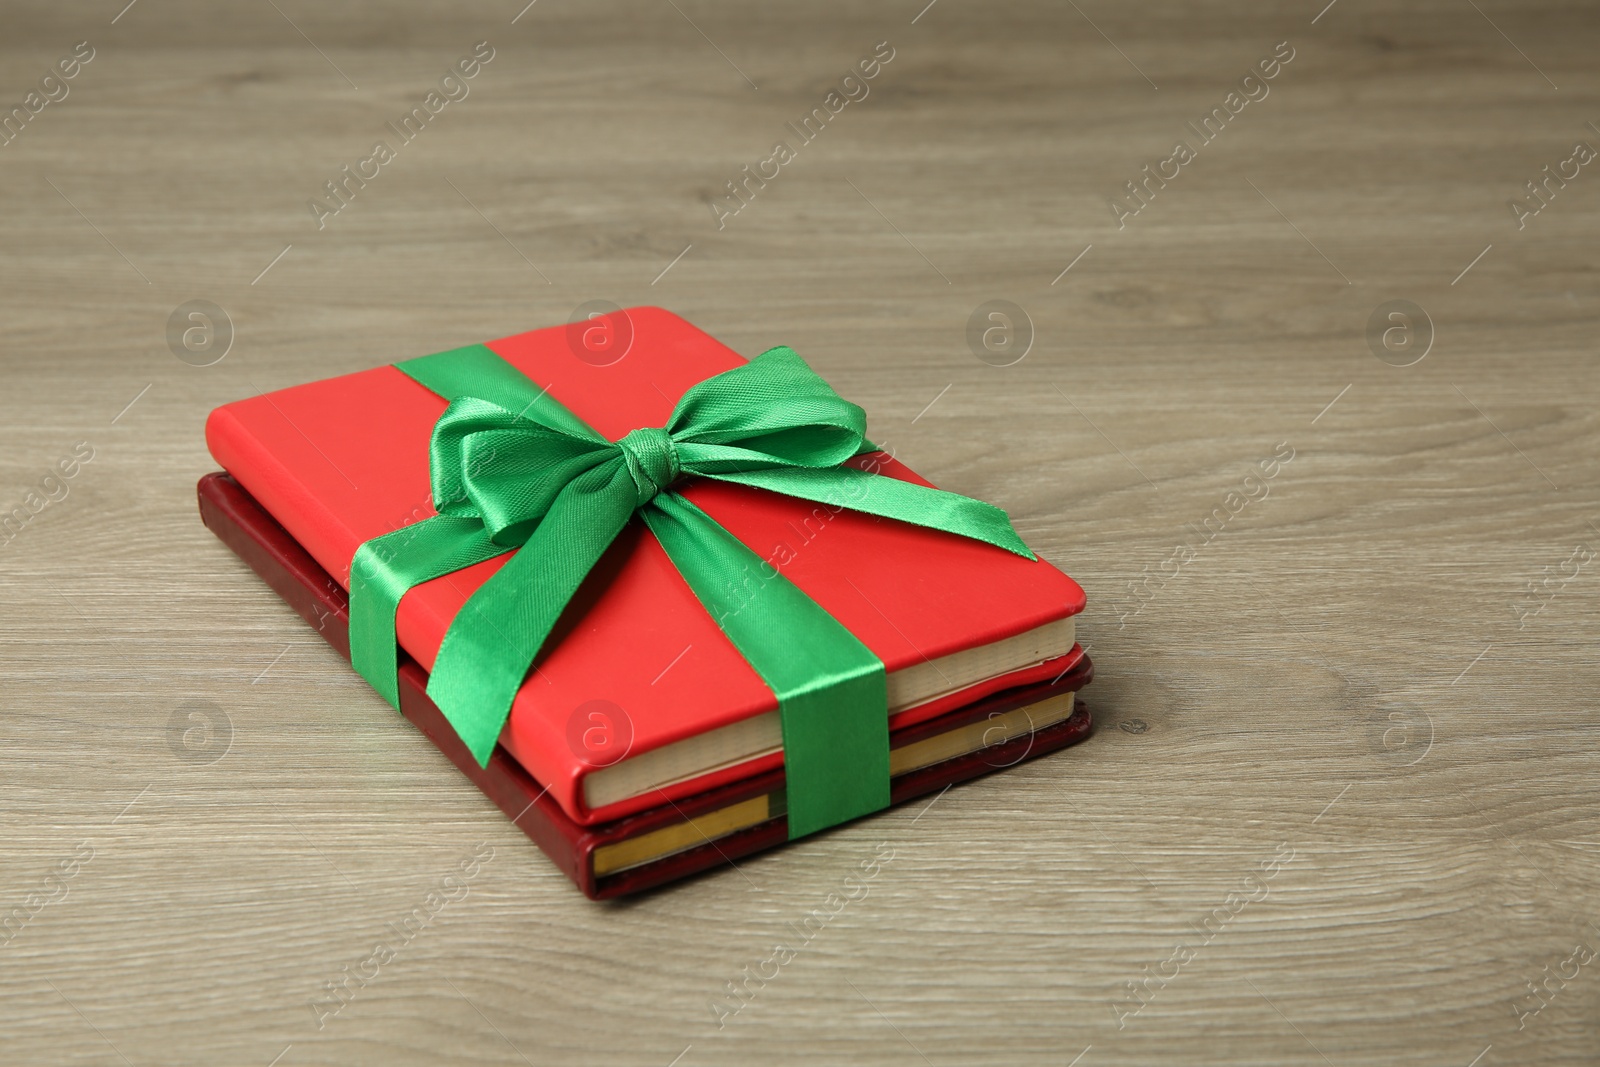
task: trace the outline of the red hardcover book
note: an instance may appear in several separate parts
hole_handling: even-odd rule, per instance
[[[576,596],[519,693],[499,743],[577,825],[595,826],[755,778],[781,768],[775,697],[716,626],[656,542],[636,521],[617,539]],[[1085,604],[1081,588],[1054,567],[957,536],[740,486],[693,480],[679,490],[838,619],[884,662],[888,674],[891,731],[922,723],[1001,691],[1057,678],[1082,655],[1072,640],[1072,618]],[[428,436],[447,402],[390,365],[230,403],[213,412],[205,428],[212,455],[342,589],[360,543],[432,515],[428,462]],[[662,425],[686,388],[742,363],[742,357],[685,321],[659,308],[614,313],[604,324],[632,342],[599,360],[570,328],[549,328],[490,342],[487,346],[600,432],[615,440],[637,427]],[[396,626],[401,647],[426,670],[431,668],[446,630],[467,598],[505,561],[498,557],[413,588],[401,602]],[[573,738],[583,734],[585,708],[606,707],[630,734],[622,759],[598,760]],[[887,456],[852,460],[879,463],[880,474],[928,484]]]
[[[402,712],[592,899],[606,899],[636,892],[715,868],[787,840],[781,767],[600,825],[579,825],[503,747],[497,747],[486,766],[479,766],[425,693],[427,675],[414,660],[403,656],[399,673]],[[1092,679],[1092,663],[1082,654],[1063,673],[1046,682],[1005,689],[943,715],[897,729],[891,734],[891,801],[897,804],[1054,751],[1085,738],[1092,728],[1090,713],[1074,694]],[[345,590],[231,477],[220,473],[203,476],[197,488],[203,522],[339,652],[348,658],[348,600]]]

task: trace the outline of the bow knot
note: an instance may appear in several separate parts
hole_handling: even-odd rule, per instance
[[[631,431],[616,443],[621,452],[637,491],[637,506],[641,507],[676,481],[681,470],[677,448],[666,429],[655,427],[642,427]]]
[[[475,392],[458,392],[435,425],[430,444],[430,470],[435,506],[441,514],[481,521],[489,539],[502,548],[522,545],[563,499],[571,506],[603,497],[629,512],[644,507],[686,477],[791,479],[805,476],[838,482],[837,468],[863,447],[864,411],[835,394],[791,349],[779,348],[694,386],[683,395],[664,426],[635,428],[618,441],[609,441],[541,392],[530,401],[493,380],[475,382]],[[525,386],[527,379],[507,366],[506,370]],[[792,492],[775,481],[762,486]]]

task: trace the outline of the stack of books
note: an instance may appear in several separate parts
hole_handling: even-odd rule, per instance
[[[505,562],[502,555],[415,587],[399,605],[400,709],[593,899],[620,896],[717,867],[787,840],[782,738],[776,699],[696,599],[652,535],[635,518],[585,580],[522,685],[493,755],[481,768],[426,694],[427,678],[445,631],[469,596]],[[892,800],[894,804],[1060,749],[1088,735],[1091,716],[1076,696],[1093,669],[1074,637],[1074,618],[1084,607],[1083,590],[1057,568],[967,538],[751,488],[702,480],[675,487],[781,574],[815,600],[885,663]],[[210,529],[347,658],[349,565],[359,544],[433,515],[428,466],[429,435],[446,402],[390,365],[237,401],[213,411],[205,429],[211,453],[225,470],[199,480],[200,515]],[[622,311],[632,341],[618,358],[595,360],[567,328],[536,330],[487,345],[607,438],[665,423],[678,397],[697,382],[741,364],[743,358],[691,324],[659,308]],[[928,484],[885,453],[868,453],[851,462],[887,477]]]

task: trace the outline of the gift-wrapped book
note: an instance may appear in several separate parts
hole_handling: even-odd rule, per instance
[[[936,489],[863,438],[864,417],[786,348],[749,361],[662,309],[635,308],[598,323],[632,338],[627,348],[596,359],[582,333],[556,327],[249,398],[216,409],[206,425],[209,449],[228,474],[206,475],[199,487],[204,520],[524,829],[593,898],[653,886],[1069,744],[1088,733],[1089,714],[1074,698],[1092,670],[1073,636],[1082,589],[1026,548],[997,508]]]

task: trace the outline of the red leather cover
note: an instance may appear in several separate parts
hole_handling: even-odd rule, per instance
[[[409,656],[402,656],[399,674],[402,712],[592,899],[606,899],[639,891],[702,872],[787,841],[787,820],[781,816],[696,847],[597,879],[592,858],[599,848],[783,788],[782,767],[693,796],[655,807],[606,823],[586,827],[573,820],[538,782],[501,746],[496,747],[487,766],[480,768],[426,694],[427,673]],[[344,589],[228,475],[217,473],[202,477],[197,488],[201,516],[206,525],[338,651],[348,658],[348,599]],[[897,804],[1065,747],[1085,738],[1093,726],[1087,707],[1079,700],[1070,718],[967,755],[897,776],[891,780],[891,803]],[[1092,679],[1093,667],[1086,655],[1077,655],[1070,668],[1047,683],[1002,690],[955,712],[895,730],[890,741],[897,747],[1067,691],[1077,692]]]
[[[598,698],[621,707],[633,724],[632,752],[638,753],[775,709],[775,699],[703,610],[653,538],[635,521],[619,538],[575,598],[515,702],[501,742],[574,820],[587,825],[660,803],[643,796],[590,812],[582,802],[581,779],[590,768],[568,742],[569,720],[578,707]],[[870,647],[891,670],[1004,638],[1082,610],[1082,589],[1055,567],[954,535],[813,505],[764,491],[700,481],[684,488],[685,494],[753,549],[780,564],[782,571]],[[326,571],[346,587],[352,554],[363,541],[432,515],[427,440],[446,402],[389,365],[233,402],[211,412],[205,431],[212,454]],[[627,310],[634,341],[622,359],[603,367],[579,358],[564,327],[534,331],[487,344],[612,440],[639,426],[662,426],[681,393],[702,379],[737,365],[743,358],[679,317],[654,307]],[[418,586],[401,603],[397,629],[403,649],[428,669],[449,624],[467,597],[503,562],[504,556]],[[926,719],[1001,688],[1055,676],[1072,663],[1067,656],[899,714],[892,727]],[[674,800],[781,765],[778,754],[666,788]],[[889,458],[882,473],[921,482],[912,471]]]

